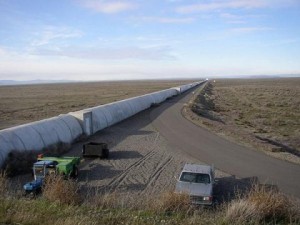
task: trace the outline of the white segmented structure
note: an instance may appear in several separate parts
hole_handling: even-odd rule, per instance
[[[195,82],[190,84],[180,86],[148,94],[127,99],[99,106],[78,111],[63,115],[10,128],[6,129],[0,131],[0,167],[2,166],[9,153],[13,151],[25,151],[34,150],[39,151],[45,149],[50,146],[58,145],[60,143],[71,144],[79,137],[84,134],[88,136],[93,134],[105,128],[117,123],[138,113],[152,106],[152,105],[161,103],[170,97],[178,95],[204,82]]]

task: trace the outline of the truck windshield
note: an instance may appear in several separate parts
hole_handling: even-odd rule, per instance
[[[184,172],[181,174],[180,181],[186,182],[197,183],[210,183],[210,178],[209,174],[196,173],[188,172]]]
[[[44,177],[44,167],[42,166],[35,166],[34,169],[35,176],[40,178]]]

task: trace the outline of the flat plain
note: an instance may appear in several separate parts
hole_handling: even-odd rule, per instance
[[[239,196],[245,195],[255,182],[252,178],[241,178],[231,175],[219,170],[216,171],[217,182],[215,190],[215,197],[221,202],[229,202],[225,207],[221,207],[216,210],[203,210],[182,211],[182,206],[178,207],[178,201],[174,197],[164,200],[164,195],[173,192],[178,174],[185,163],[202,163],[198,159],[170,145],[166,138],[153,122],[156,117],[154,111],[161,112],[179,102],[182,107],[193,96],[191,91],[184,100],[181,96],[169,100],[163,105],[147,110],[119,123],[98,132],[90,137],[89,141],[107,142],[110,149],[110,158],[102,161],[98,158],[91,158],[83,159],[80,166],[79,176],[76,182],[76,186],[79,190],[79,196],[83,199],[79,204],[83,205],[85,218],[79,215],[80,206],[76,206],[76,217],[73,211],[66,216],[65,210],[58,209],[58,211],[44,212],[43,209],[54,209],[54,205],[72,207],[65,204],[60,204],[51,200],[44,204],[44,197],[26,201],[31,203],[30,207],[25,207],[30,212],[17,210],[18,203],[23,207],[23,198],[17,202],[9,203],[10,208],[5,206],[1,212],[4,222],[8,221],[27,222],[34,224],[35,213],[43,211],[42,219],[48,223],[53,221],[57,223],[57,215],[62,215],[64,224],[78,224],[68,218],[75,218],[80,221],[92,221],[96,220],[95,224],[124,224],[136,224],[233,224],[233,221],[238,221],[235,216],[230,216],[231,208],[236,207],[239,213],[241,208],[240,201],[244,204],[245,200],[235,199],[238,190]],[[8,190],[18,191],[22,189],[22,185],[32,179],[31,174],[14,177],[9,184]],[[71,156],[81,156],[82,144],[88,140],[83,140],[74,144],[66,155]],[[299,218],[283,210],[291,207],[283,201],[284,208],[280,205],[275,209],[287,215],[291,224],[297,224]],[[273,206],[277,206],[278,195],[274,195],[274,202],[263,192],[258,199],[260,207],[264,201]],[[132,221],[122,215],[117,217],[115,212],[123,212],[128,216],[132,215],[133,210],[138,210],[138,215],[145,219],[141,220],[138,216],[134,215]],[[263,222],[254,224],[262,224],[267,217],[251,214],[251,218]],[[46,207],[39,209],[32,205],[37,202]],[[161,202],[167,201],[167,209],[160,208]],[[150,210],[154,203],[156,210],[153,217]],[[156,217],[166,212],[167,217],[162,219]],[[245,215],[241,213],[241,218],[246,218],[244,223],[238,224],[249,224]],[[246,209],[253,207],[251,198],[250,207],[246,204]],[[106,216],[103,212],[109,213],[109,218],[105,220]],[[288,220],[280,218],[283,225]],[[208,88],[206,96],[212,96]],[[171,216],[184,219],[173,220]],[[150,219],[154,218],[160,219],[156,222]],[[227,222],[227,216],[233,220]],[[175,210],[168,205],[175,205]],[[263,205],[262,209],[270,207]],[[276,215],[270,221],[276,220]],[[56,217],[51,220],[50,215]]]
[[[193,80],[161,80],[159,81],[127,81],[105,82],[93,82],[50,84],[27,85],[9,86],[0,86],[0,129],[3,129],[39,120],[56,116],[60,114],[64,114],[72,111],[76,111],[128,98],[153,92],[181,85],[193,82]]]

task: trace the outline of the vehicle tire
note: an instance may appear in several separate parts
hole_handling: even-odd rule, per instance
[[[109,156],[109,149],[103,149],[103,153],[102,151],[103,155],[102,158],[107,159]]]
[[[74,166],[72,171],[70,175],[71,178],[77,178],[78,176],[78,171],[79,173],[77,166]]]

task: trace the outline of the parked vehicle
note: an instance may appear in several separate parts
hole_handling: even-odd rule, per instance
[[[209,205],[209,206],[213,205],[213,197],[214,175],[214,169],[212,166],[206,165],[189,164],[185,164],[183,169],[177,182],[175,192],[178,193],[184,193],[189,195],[192,204],[203,205]]]
[[[109,157],[109,151],[108,147],[106,143],[92,142],[90,142],[83,145],[82,153],[83,157],[86,157],[91,156],[98,157],[106,159]]]
[[[23,187],[27,194],[32,192],[35,193],[41,191],[44,180],[47,175],[52,174],[56,174],[63,175],[69,178],[69,177],[76,178],[78,175],[78,168],[77,166],[80,162],[80,157],[44,157],[43,155],[39,155],[37,159],[37,162],[33,164],[33,170],[34,180],[25,184]]]

